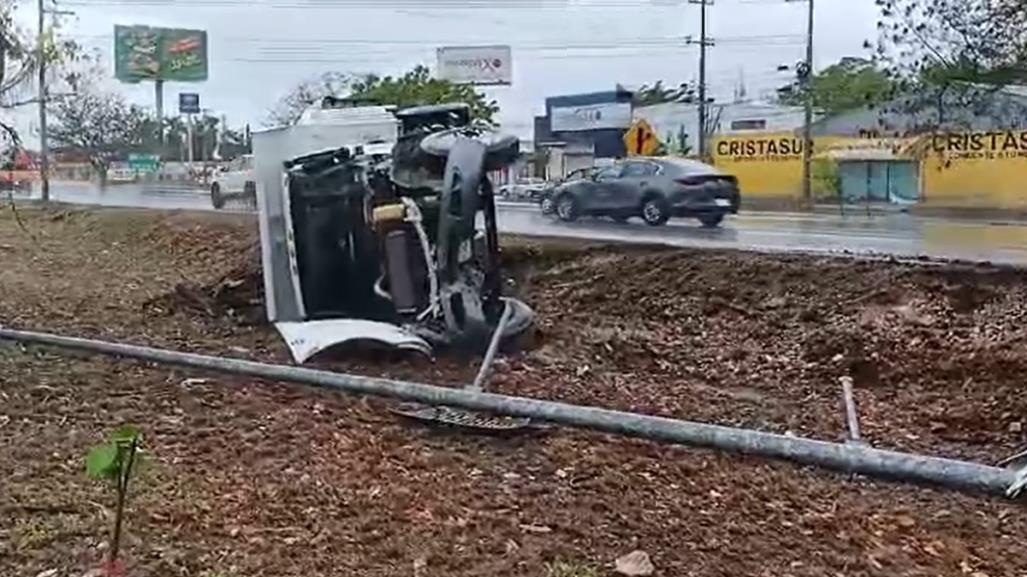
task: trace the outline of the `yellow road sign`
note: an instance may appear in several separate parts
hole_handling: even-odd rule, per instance
[[[630,129],[625,134],[623,138],[629,156],[647,156],[655,154],[660,147],[660,141],[649,123],[642,118],[634,123]]]

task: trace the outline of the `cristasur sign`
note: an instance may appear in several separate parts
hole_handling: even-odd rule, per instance
[[[512,83],[512,56],[510,47],[503,45],[487,46],[441,47],[437,49],[437,75],[439,79],[459,84],[482,85],[508,85]]]
[[[1004,158],[1027,157],[1027,131],[991,131],[970,133],[937,134],[931,135],[931,148],[938,153],[944,153],[948,159],[986,159],[990,160]]]
[[[727,157],[734,161],[746,161],[791,160],[801,157],[803,150],[803,138],[787,136],[785,137],[762,137],[722,140],[717,143],[716,151],[718,156]]]
[[[605,129],[628,129],[632,124],[632,113],[631,104],[627,102],[608,102],[603,103],[573,106],[553,107],[550,112],[551,128],[552,132],[564,132],[585,131]]]

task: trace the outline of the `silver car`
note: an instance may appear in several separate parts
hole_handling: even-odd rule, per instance
[[[740,194],[736,177],[721,172],[712,166],[693,160],[673,158],[633,158],[596,171],[592,178],[567,182],[553,191],[553,210],[561,220],[572,221],[581,216],[607,216],[621,222],[637,216],[651,226],[662,226],[672,217],[695,217],[706,227],[718,227],[726,214],[737,214],[740,202]]]

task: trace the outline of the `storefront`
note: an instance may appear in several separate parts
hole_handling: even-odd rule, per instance
[[[584,165],[590,166],[597,161],[626,157],[623,135],[632,124],[632,93],[624,90],[551,97],[546,99],[546,115],[537,117],[535,123],[535,149],[550,151],[550,177],[562,177],[569,171]]]

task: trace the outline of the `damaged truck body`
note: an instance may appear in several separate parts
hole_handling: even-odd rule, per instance
[[[484,349],[507,307],[511,309],[500,338],[508,341],[528,332],[534,324],[534,314],[523,302],[504,296],[493,190],[486,173],[513,164],[519,153],[519,140],[473,124],[466,104],[428,106],[396,111],[385,106],[358,106],[331,99],[304,116],[298,124],[255,134],[254,143],[260,233],[267,314],[287,343],[295,361],[301,363],[320,352],[344,343],[371,342],[430,355],[439,348]]]

